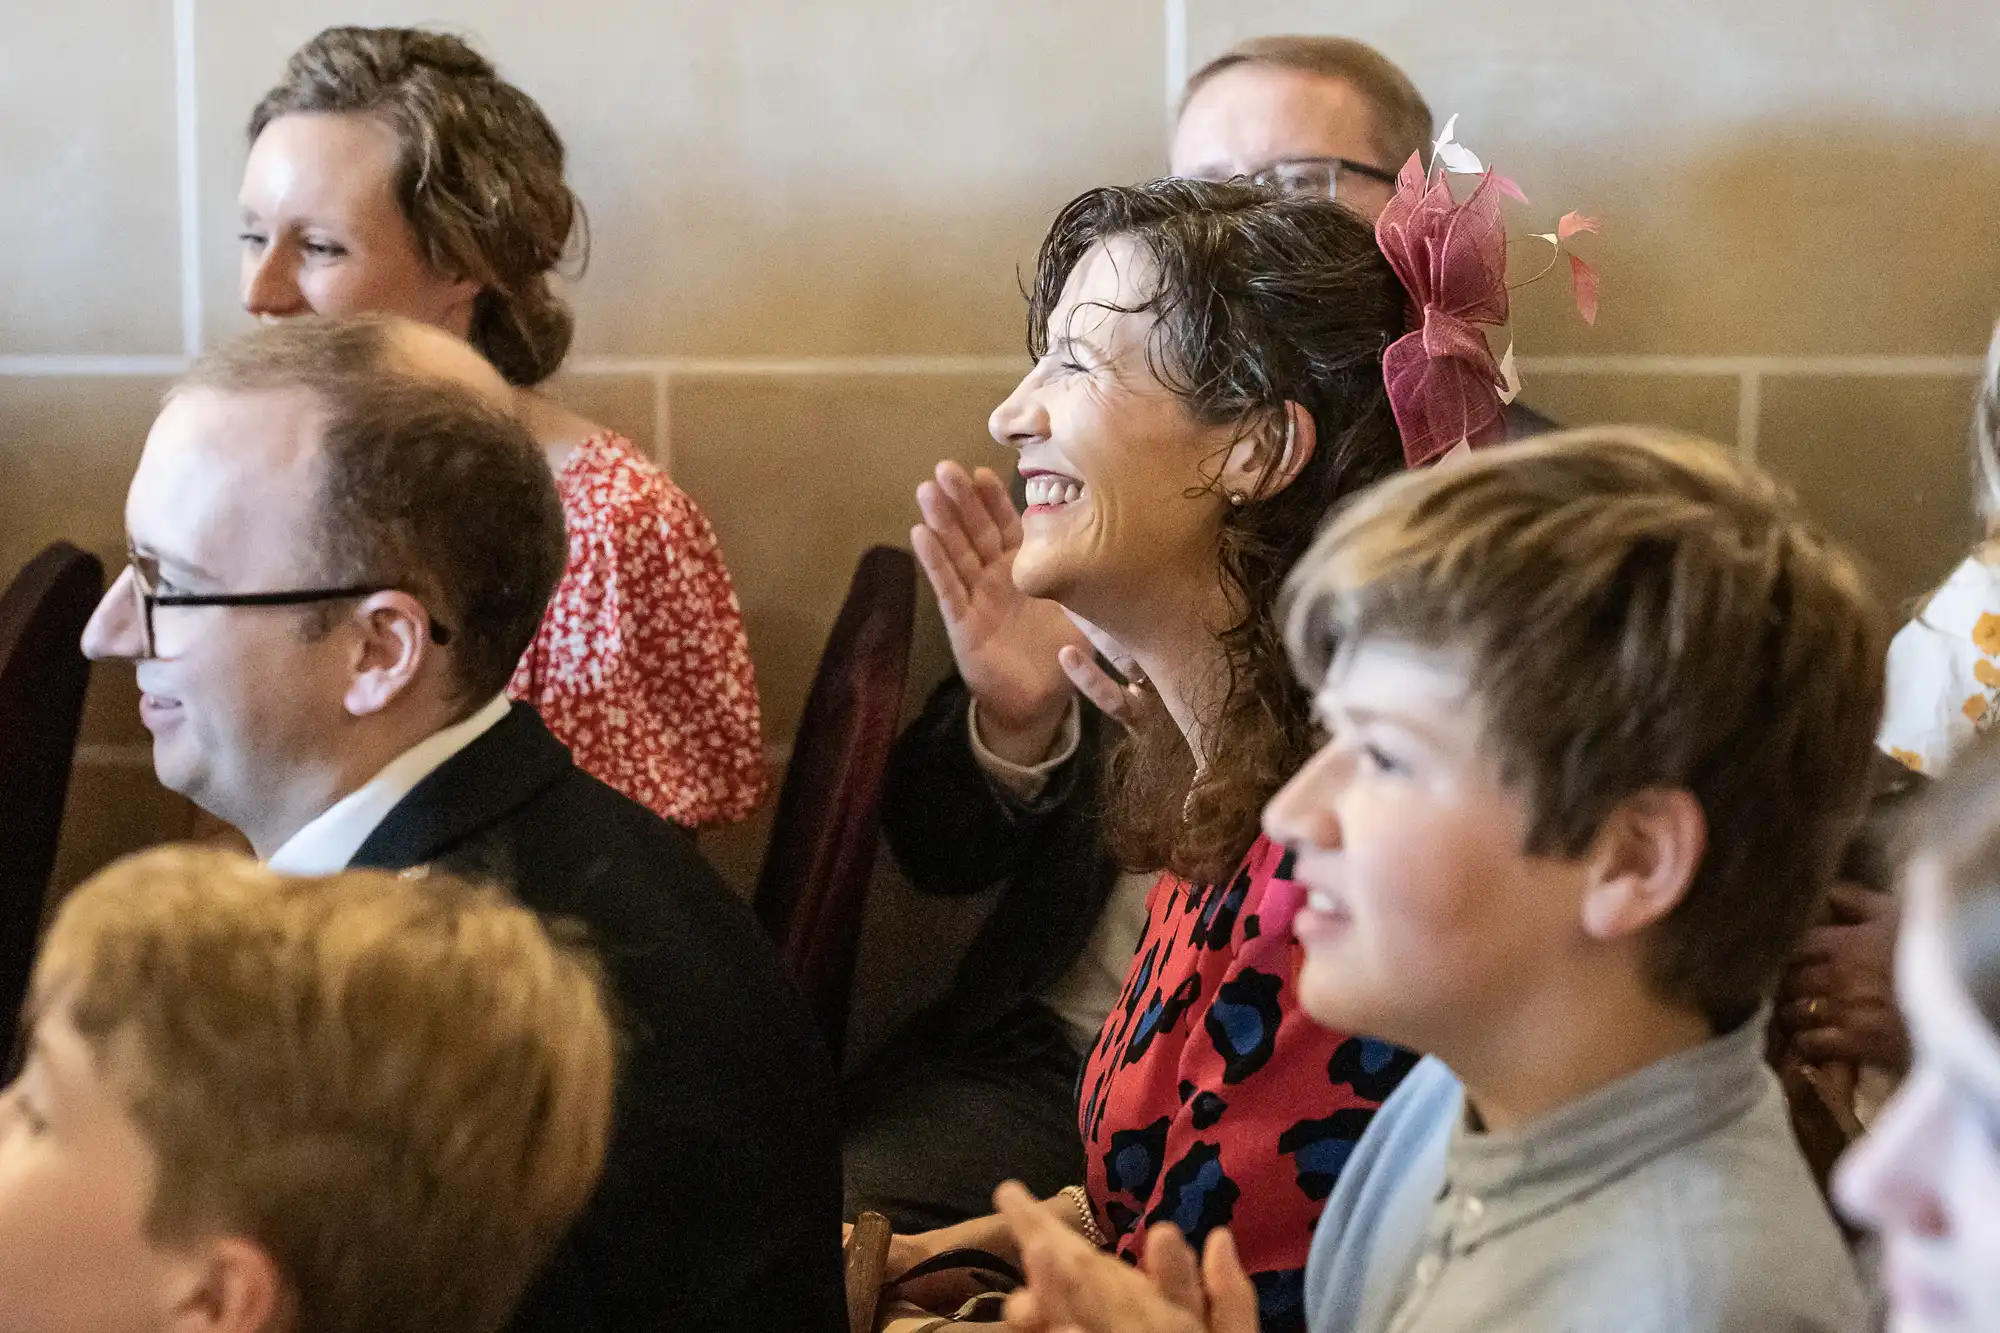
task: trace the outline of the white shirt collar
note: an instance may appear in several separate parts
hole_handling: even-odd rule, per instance
[[[499,722],[509,710],[509,700],[502,694],[465,719],[431,735],[390,762],[362,787],[342,798],[294,834],[268,859],[269,868],[290,875],[328,875],[344,869],[378,826],[417,785]]]

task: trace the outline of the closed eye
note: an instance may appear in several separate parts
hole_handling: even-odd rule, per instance
[[[1364,760],[1377,771],[1386,774],[1401,773],[1404,769],[1404,765],[1377,745],[1369,744],[1363,747]]]

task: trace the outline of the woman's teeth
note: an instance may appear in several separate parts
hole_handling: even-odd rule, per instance
[[[1328,914],[1337,913],[1340,909],[1340,904],[1335,895],[1322,891],[1310,891],[1307,898],[1308,904],[1312,911]]]
[[[1081,484],[1063,477],[1050,474],[1041,474],[1028,479],[1025,484],[1025,497],[1030,506],[1046,505],[1051,506],[1074,502],[1080,497],[1083,489]]]

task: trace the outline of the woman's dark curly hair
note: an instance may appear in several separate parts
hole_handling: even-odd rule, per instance
[[[428,267],[451,280],[470,279],[483,285],[474,305],[469,340],[515,386],[537,385],[560,368],[575,330],[572,313],[551,288],[549,277],[569,255],[573,233],[581,235],[576,271],[587,261],[587,223],[580,204],[565,182],[565,146],[535,100],[502,78],[492,64],[454,35],[418,29],[349,27],[326,28],[294,53],[280,82],[259,101],[246,127],[252,145],[274,118],[294,113],[359,114],[375,117],[391,129],[400,145],[396,195]]]
[[[1146,355],[1152,372],[1204,426],[1235,426],[1237,440],[1259,435],[1275,444],[1286,436],[1287,403],[1300,403],[1315,423],[1318,447],[1290,485],[1271,491],[1282,451],[1266,448],[1264,472],[1245,503],[1227,510],[1218,553],[1219,575],[1240,618],[1220,635],[1227,662],[1226,690],[1206,732],[1218,740],[1198,783],[1194,757],[1164,708],[1151,708],[1107,756],[1106,833],[1113,855],[1128,870],[1166,869],[1194,883],[1213,883],[1229,875],[1256,838],[1263,805],[1310,754],[1316,741],[1309,699],[1291,671],[1274,608],[1288,571],[1310,544],[1323,519],[1342,499],[1402,467],[1402,449],[1382,377],[1382,351],[1405,329],[1407,297],[1363,218],[1328,200],[1286,197],[1246,184],[1173,180],[1087,191],[1062,209],[1041,247],[1029,297],[1029,348],[1039,360],[1049,342],[1048,322],[1076,265],[1095,247],[1115,237],[1129,238],[1150,263],[1153,294],[1124,312],[1155,316]]]

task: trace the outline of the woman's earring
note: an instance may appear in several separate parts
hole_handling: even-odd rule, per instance
[[[1229,502],[1233,507],[1240,507],[1246,502],[1247,497],[1245,492],[1238,490],[1233,490],[1227,493]]]

